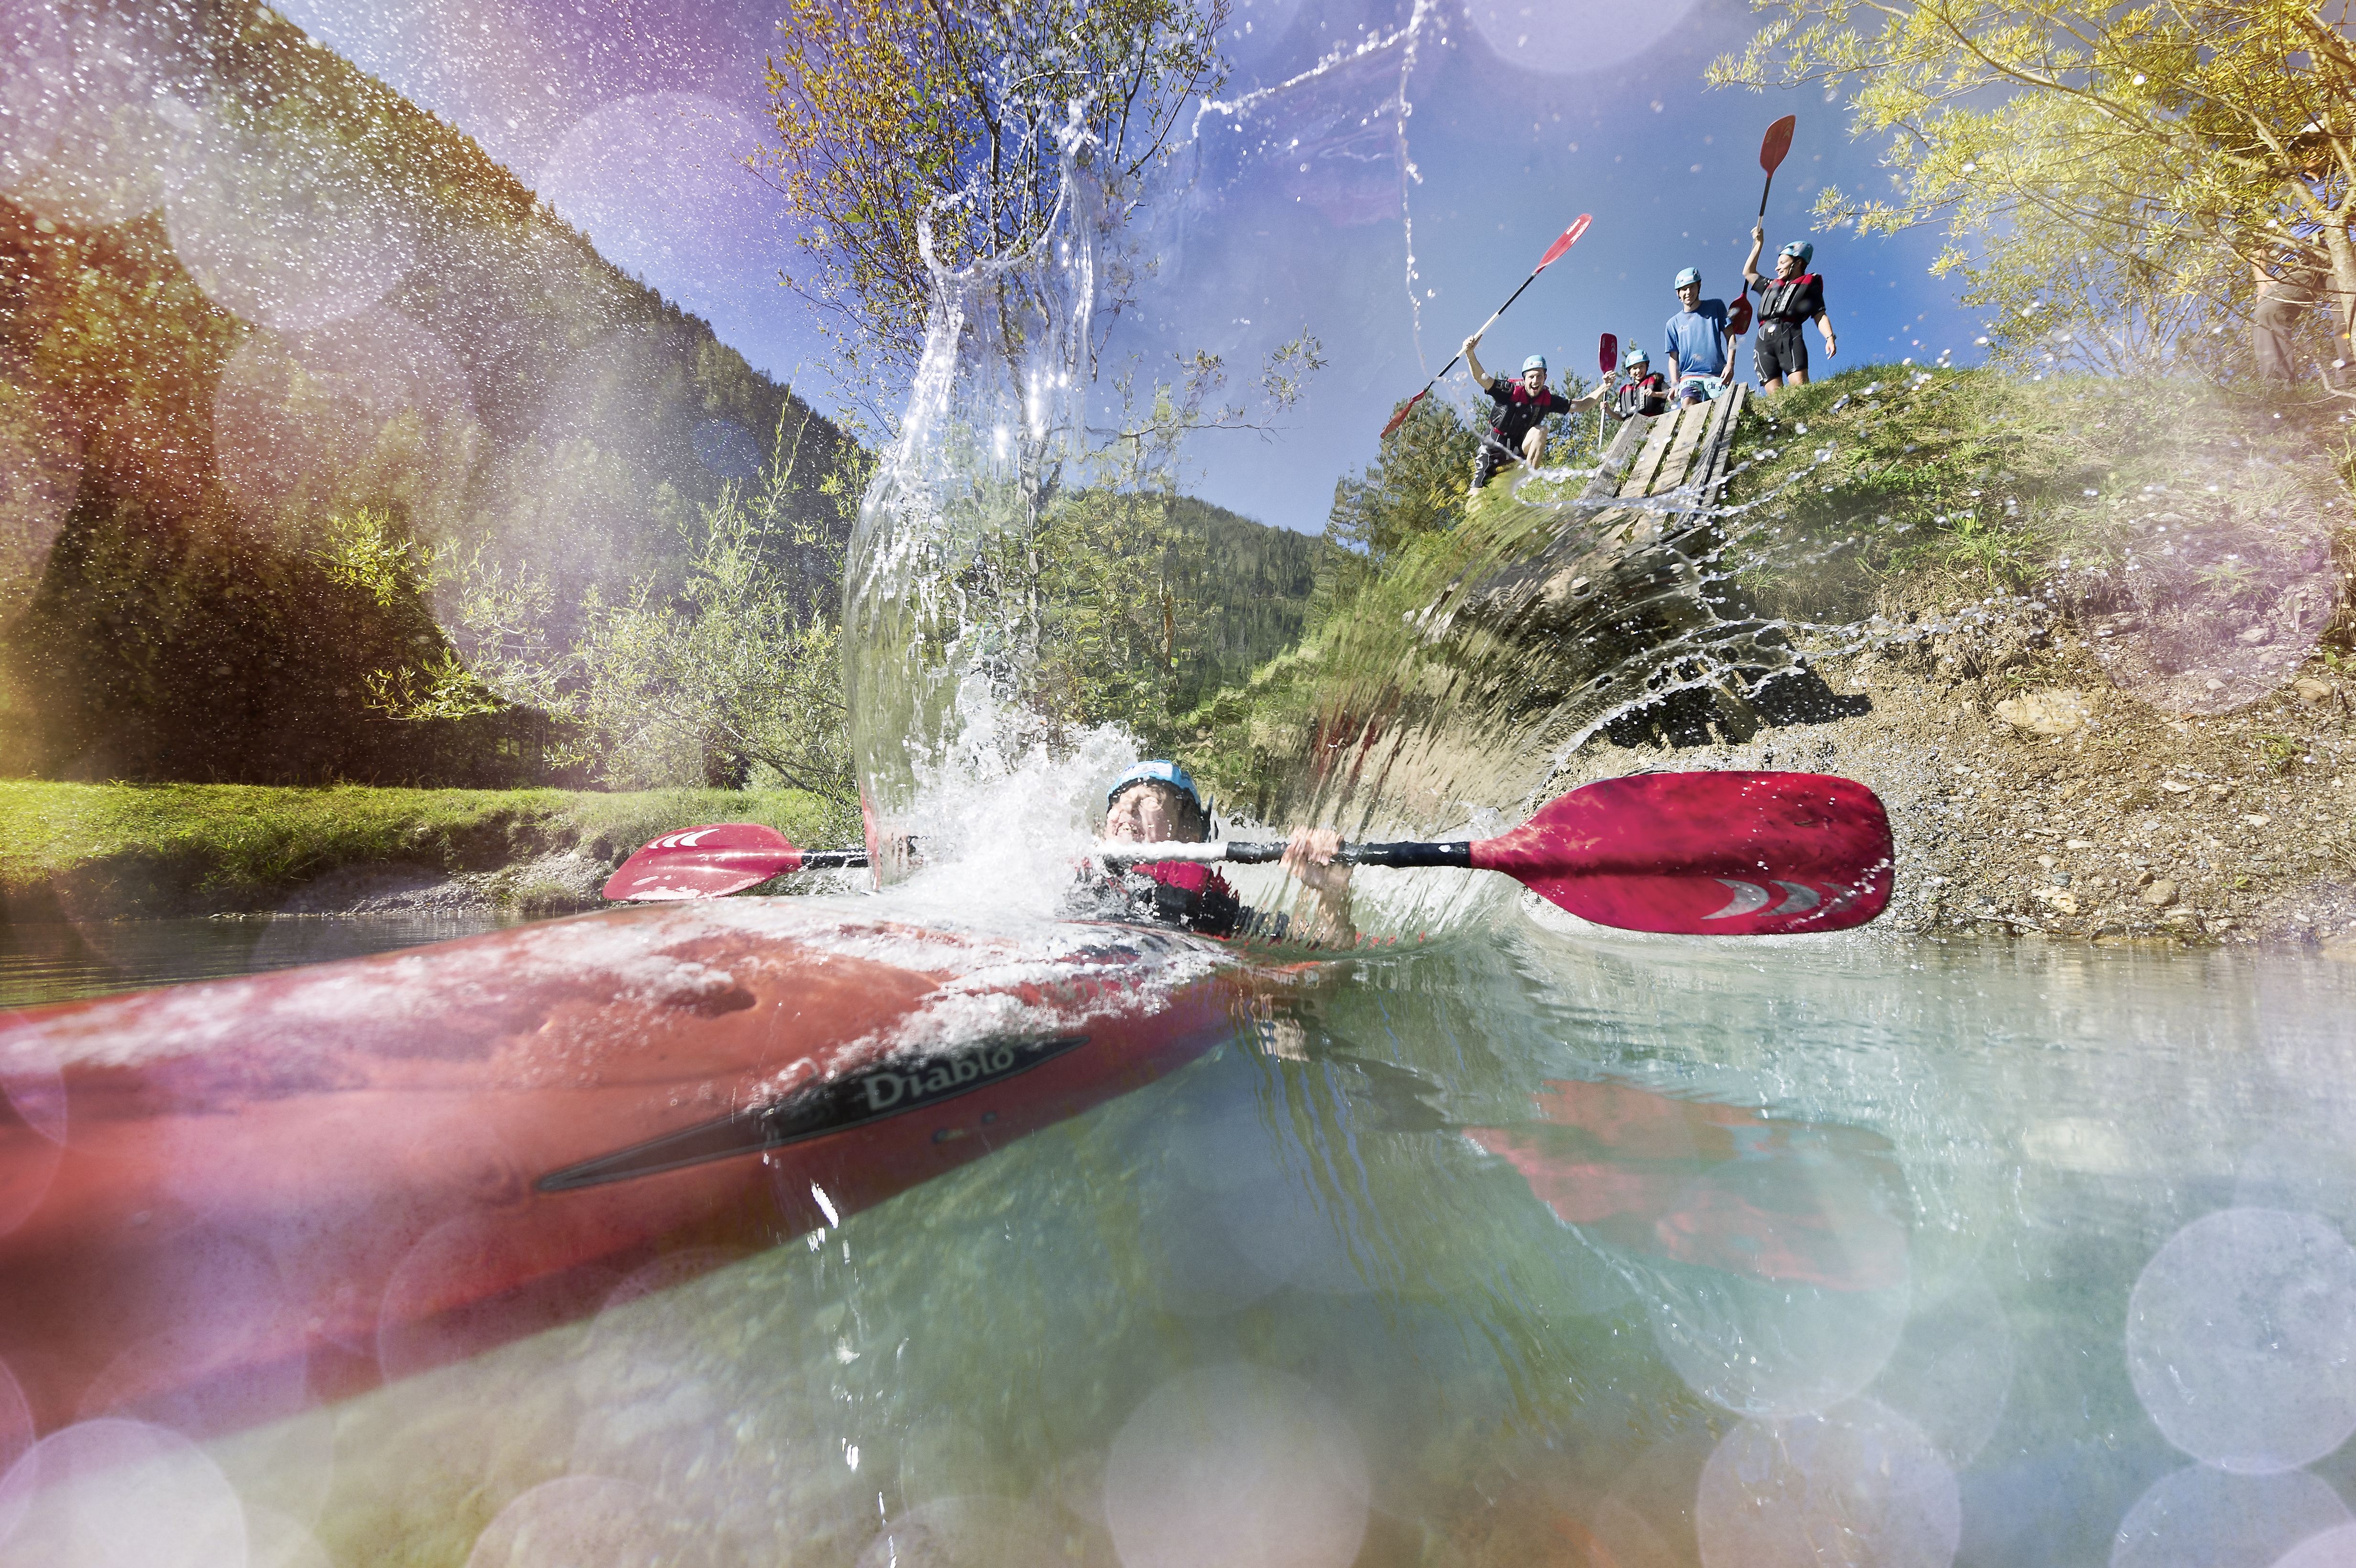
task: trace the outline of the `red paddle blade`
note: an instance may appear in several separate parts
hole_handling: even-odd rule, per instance
[[[1550,901],[1588,921],[1630,930],[1691,934],[1752,935],[1839,930],[1866,923],[1886,908],[1894,882],[1892,842],[1885,811],[1870,789],[1847,778],[1803,773],[1720,772],[1643,774],[1595,783],[1551,802],[1518,829],[1470,846],[1472,866],[1509,873]]]
[[[1600,338],[1598,361],[1600,373],[1609,375],[1619,368],[1619,346],[1616,335],[1605,332]]]
[[[1729,319],[1726,330],[1729,336],[1740,336],[1746,332],[1752,320],[1752,307],[1749,298],[1745,296],[1738,298],[1729,312]]]
[[[1542,271],[1569,250],[1584,233],[1591,221],[1591,214],[1580,214],[1543,255],[1533,273]]]
[[[1787,115],[1772,123],[1763,136],[1760,153],[1760,162],[1763,171],[1771,176],[1784,159],[1790,148],[1796,123],[1796,115]]]
[[[1420,391],[1399,406],[1381,432],[1378,440],[1387,440],[1401,427],[1411,411],[1423,398],[1430,389]]]
[[[691,828],[657,837],[630,856],[605,883],[601,895],[608,901],[647,901],[719,897],[737,892],[801,867],[801,852],[775,829],[760,824],[723,824]]]

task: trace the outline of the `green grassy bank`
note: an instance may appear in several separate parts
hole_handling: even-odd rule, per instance
[[[236,908],[346,866],[413,864],[452,874],[492,870],[553,851],[572,850],[611,864],[662,831],[712,821],[757,821],[775,827],[797,842],[829,848],[856,836],[855,814],[806,793],[681,789],[614,794],[550,790],[482,791],[369,787],[287,788],[227,784],[94,784],[0,780],[0,896],[15,910],[38,911],[74,889],[108,889],[112,901],[156,912],[190,903]]]
[[[1763,612],[1821,623],[1944,609],[1985,596],[2044,592],[2076,600],[2103,581],[2123,585],[2129,567],[2156,571],[2190,556],[2203,560],[2199,588],[2220,602],[2255,602],[2281,590],[2271,567],[2312,573],[2319,561],[2297,562],[2302,547],[2345,532],[2351,443],[2338,400],[2254,389],[2233,392],[2194,381],[2049,376],[1884,365],[1860,368],[1810,386],[1757,399],[1739,437],[1727,502],[1748,510],[1730,521],[1737,571]]]

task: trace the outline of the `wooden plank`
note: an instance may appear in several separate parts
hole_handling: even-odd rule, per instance
[[[1718,411],[1718,399],[1708,402],[1688,406],[1680,415],[1675,438],[1647,494],[1659,495],[1674,491],[1683,483],[1697,446]]]
[[[1645,443],[1619,494],[1622,498],[1640,497],[1650,494],[1650,485],[1667,450],[1678,420],[1676,416],[1662,415],[1652,419]]]
[[[1715,504],[1730,464],[1731,451],[1742,414],[1747,411],[1749,387],[1739,384],[1725,401],[1730,404],[1710,444],[1709,453],[1699,476],[1700,495],[1705,505]]]
[[[1603,501],[1614,497],[1648,436],[1652,421],[1639,417],[1632,417],[1622,422],[1609,445],[1598,471],[1582,490],[1580,500],[1583,502]]]

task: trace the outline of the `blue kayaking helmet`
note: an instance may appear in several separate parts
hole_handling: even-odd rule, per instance
[[[1532,370],[1545,371],[1548,368],[1547,361],[1542,355],[1531,355],[1523,363],[1521,368],[1525,374]]]
[[[1622,368],[1649,364],[1649,354],[1642,346],[1634,346],[1630,348],[1622,358]]]
[[[1701,282],[1701,274],[1697,268],[1689,266],[1681,270],[1676,276],[1675,286],[1680,289],[1689,285],[1698,286]]]
[[[1804,240],[1793,240],[1783,247],[1778,254],[1794,258],[1803,269],[1806,267],[1813,256],[1813,243]]]
[[[1169,760],[1150,760],[1138,763],[1119,775],[1108,789],[1105,805],[1108,810],[1122,793],[1136,784],[1146,783],[1161,784],[1175,789],[1188,799],[1197,811],[1207,816],[1207,810],[1194,780],[1182,766]]]

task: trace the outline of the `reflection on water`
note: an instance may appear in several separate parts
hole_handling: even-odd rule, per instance
[[[515,923],[504,917],[379,915],[328,918],[195,918],[114,922],[0,923],[0,1007],[20,1007],[151,987],[315,964],[470,935]]]
[[[193,1449],[166,1410],[115,1412],[45,1443],[43,1460],[102,1503],[125,1465],[156,1475],[187,1541],[273,1531],[327,1562],[528,1565],[651,1557],[712,1564],[2265,1564],[2348,1518],[2351,1275],[2345,1236],[2328,1161],[2356,1121],[2345,1018],[2356,978],[2336,966],[2233,958],[1825,941],[1770,947],[1576,940],[1511,920],[1483,938],[1354,959],[1282,994],[1273,1017],[1190,1068],[807,1239],[756,1255],[680,1254],[617,1282],[585,1320]]]

